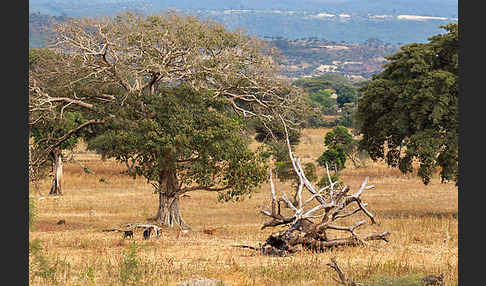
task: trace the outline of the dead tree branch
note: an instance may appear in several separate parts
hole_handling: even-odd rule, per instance
[[[326,170],[330,185],[320,189],[315,188],[305,175],[299,158],[294,156],[291,149],[285,121],[281,118],[285,131],[289,155],[295,172],[299,178],[299,183],[295,191],[296,202],[290,202],[284,193],[279,197],[273,181],[272,172],[269,173],[270,182],[271,204],[271,210],[261,210],[260,213],[272,219],[264,223],[262,229],[286,224],[288,229],[271,234],[261,249],[263,254],[284,255],[294,252],[299,244],[306,249],[317,251],[322,251],[336,247],[347,246],[357,246],[364,245],[368,241],[382,240],[388,243],[389,232],[376,233],[367,235],[358,235],[357,229],[367,224],[367,220],[359,220],[349,226],[337,224],[337,221],[361,213],[368,218],[371,224],[377,224],[375,217],[367,208],[367,204],[362,201],[361,196],[363,191],[372,189],[375,185],[368,185],[369,178],[366,176],[359,188],[354,194],[350,194],[350,187],[346,185],[339,189],[335,189],[337,183],[332,181],[327,165]],[[349,232],[351,236],[342,238],[328,239],[328,231]],[[290,216],[282,215],[280,205],[281,201],[285,203],[294,214]],[[309,198],[304,198],[304,189],[308,191]],[[312,220],[320,217],[319,221]],[[310,207],[311,203],[315,205]]]
[[[333,278],[335,281],[341,284],[348,286],[357,286],[358,284],[348,279],[344,273],[339,267],[335,258],[331,258],[331,263],[329,263],[326,265],[332,268],[332,269],[336,271],[338,275],[340,280],[335,279]]]

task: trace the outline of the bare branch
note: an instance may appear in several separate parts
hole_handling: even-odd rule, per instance
[[[338,265],[336,260],[335,258],[331,258],[331,263],[329,263],[326,265],[332,268],[332,269],[336,271],[340,279],[340,281],[339,281],[335,279],[334,280],[341,284],[348,286],[356,286],[358,285],[354,282],[348,279],[344,273]]]
[[[295,190],[296,203],[290,201],[283,192],[279,198],[272,179],[272,175],[270,171],[270,189],[272,200],[272,212],[263,210],[259,213],[271,217],[271,221],[264,223],[262,228],[286,224],[290,225],[287,230],[271,234],[262,248],[262,253],[284,255],[294,250],[297,244],[301,244],[304,248],[317,251],[340,246],[353,246],[364,245],[367,240],[381,240],[388,241],[389,232],[369,235],[362,238],[357,236],[355,230],[365,224],[368,220],[360,220],[349,226],[344,226],[333,224],[336,220],[351,216],[361,211],[370,218],[372,224],[376,223],[374,217],[366,208],[367,204],[362,202],[360,196],[364,190],[369,190],[375,186],[368,184],[369,177],[365,178],[360,187],[353,195],[348,195],[350,187],[345,185],[340,189],[333,189],[338,183],[332,181],[327,165],[326,169],[329,185],[317,191],[306,177],[301,165],[300,159],[293,155],[290,144],[287,127],[283,118],[279,115],[283,125],[286,137],[288,152],[295,172],[299,179],[299,184]],[[351,237],[327,240],[327,231],[345,231],[351,233]],[[292,217],[283,218],[280,214],[280,201],[285,203],[294,213]],[[309,209],[304,208],[315,199],[319,203]],[[306,200],[302,192],[304,187],[309,191],[310,195]],[[323,217],[320,223],[315,223],[310,219]],[[359,206],[350,210],[350,206],[354,201]],[[328,196],[323,195],[323,191],[330,191]],[[277,213],[276,208],[277,204],[279,208]]]
[[[231,188],[231,186],[226,186],[217,188],[215,187],[210,187],[198,185],[197,186],[187,187],[180,189],[179,194],[182,194],[188,192],[200,190],[204,191],[215,192],[223,191]]]

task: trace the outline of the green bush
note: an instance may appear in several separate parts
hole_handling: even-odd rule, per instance
[[[29,197],[29,222],[29,228],[33,227],[35,224],[38,216],[38,212],[35,201],[35,198]]]
[[[139,247],[134,241],[129,246],[128,250],[124,251],[122,260],[120,268],[120,282],[124,285],[138,285],[142,273],[141,272],[140,265],[141,263],[136,253]]]

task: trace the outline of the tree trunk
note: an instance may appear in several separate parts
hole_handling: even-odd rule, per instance
[[[63,173],[62,166],[63,168],[62,159],[62,154],[60,150],[56,149],[52,151],[51,155],[53,163],[53,171],[54,175],[49,195],[62,195],[62,171]]]
[[[162,170],[159,175],[159,204],[156,216],[153,219],[161,224],[170,227],[178,227],[184,229],[191,229],[183,220],[180,212],[179,205],[179,195],[180,197],[179,188],[177,182],[177,178],[175,172],[172,170]]]
[[[171,196],[163,193],[159,193],[159,205],[157,213],[155,219],[157,221],[161,224],[170,227],[178,227],[184,229],[190,228],[183,220],[180,212],[179,205],[179,195]]]

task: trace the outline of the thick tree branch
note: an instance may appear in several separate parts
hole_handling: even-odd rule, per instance
[[[199,190],[211,192],[217,192],[226,190],[231,188],[231,186],[227,186],[218,188],[212,187],[208,187],[199,185],[197,186],[187,187],[180,189],[179,193],[182,194],[188,192],[197,191]]]

